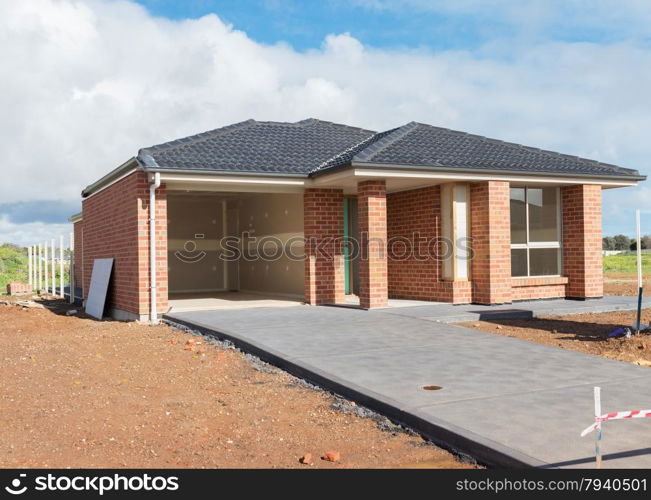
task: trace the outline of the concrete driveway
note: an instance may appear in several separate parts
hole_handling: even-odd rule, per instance
[[[594,434],[580,439],[579,432],[593,421],[593,386],[601,385],[603,411],[651,408],[651,369],[625,363],[445,324],[437,321],[429,306],[368,311],[335,307],[301,307],[183,312],[167,315],[169,320],[231,340],[244,349],[300,376],[341,394],[416,429],[436,442],[466,453],[485,463],[504,466],[567,467],[594,467]],[[606,422],[602,447],[605,467],[651,467],[651,419]],[[423,390],[424,386],[441,386],[440,390]]]

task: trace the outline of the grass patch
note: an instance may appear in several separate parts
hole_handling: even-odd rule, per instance
[[[636,254],[633,253],[629,254],[622,254],[606,256],[603,258],[604,274],[628,274],[635,275],[637,272]],[[647,275],[651,274],[651,254],[645,252],[642,256],[643,275]]]
[[[28,261],[25,249],[11,244],[5,244],[0,246],[0,289],[4,292],[8,283],[14,280],[18,280],[24,283],[27,282],[28,274]]]

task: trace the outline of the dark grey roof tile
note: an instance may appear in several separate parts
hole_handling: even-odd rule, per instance
[[[591,160],[415,122],[393,129],[378,133],[368,130],[315,119],[308,119],[293,123],[250,120],[139,150],[139,158],[145,166],[184,170],[287,174],[300,176],[317,175],[352,165],[374,164],[378,165],[415,166],[423,168],[484,170],[526,173],[601,176],[639,176],[637,171]]]

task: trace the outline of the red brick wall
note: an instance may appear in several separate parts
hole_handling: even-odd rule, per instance
[[[590,298],[603,296],[602,233],[601,185],[576,185],[562,188],[563,264],[563,274],[568,277],[567,296],[573,298]]]
[[[387,241],[387,213],[386,184],[383,179],[358,182],[358,219],[361,254],[359,275],[360,287],[360,306],[367,309],[386,306],[388,298]]]
[[[344,292],[343,222],[343,191],[336,189],[306,189],[304,195],[304,236],[306,241],[305,250],[305,302],[313,305],[338,303],[345,301]]]
[[[73,227],[74,249],[73,248],[74,256],[74,273],[75,287],[83,287],[83,278],[84,274],[83,271],[83,219],[74,223]]]
[[[435,257],[436,249],[427,248],[430,243],[440,237],[441,228],[440,213],[440,185],[400,192],[387,195],[387,233],[390,243],[388,265],[388,292],[390,297],[418,300],[440,300],[439,282],[441,278],[441,262]],[[408,258],[401,257],[407,253]],[[415,238],[416,233],[420,241]]]
[[[469,281],[458,282],[442,281],[442,261],[437,257],[441,254],[437,247],[431,248],[441,235],[441,209],[440,186],[429,187],[387,194],[387,232],[389,240],[388,259],[388,290],[389,298],[467,303],[471,301],[471,285]],[[409,254],[408,258],[400,257],[405,253]]]
[[[107,188],[83,200],[83,278],[84,298],[87,298],[94,258],[115,258],[108,303],[109,308],[117,309],[137,315],[146,315],[149,310],[149,223],[148,219],[149,185],[146,174],[142,172],[135,172]],[[157,230],[158,270],[157,275],[159,280],[158,297],[158,310],[163,313],[167,308],[167,234],[166,195],[165,188],[161,187],[157,193]]]
[[[508,303],[512,301],[511,290],[510,220],[510,202],[509,183],[501,181],[488,181],[471,185],[471,232],[474,257],[471,265],[472,273],[472,300],[477,303],[484,304],[491,304]]]
[[[540,299],[557,298],[565,297],[566,293],[566,286],[568,279],[564,277],[558,278],[515,278],[511,280],[512,288],[512,301]]]

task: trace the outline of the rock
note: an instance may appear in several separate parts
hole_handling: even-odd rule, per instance
[[[504,328],[503,327],[502,325],[497,325],[496,328],[500,330]]]
[[[65,312],[66,316],[70,316],[78,314],[78,311],[76,309],[72,309]]]
[[[332,462],[336,462],[340,460],[340,453],[336,451],[327,451],[321,458],[326,461]]]
[[[174,345],[178,344],[178,339],[174,338],[173,338],[169,340],[168,343]]]
[[[638,349],[642,350],[646,349],[646,344],[644,343],[640,343],[642,344],[638,345]]]
[[[31,300],[18,300],[20,301],[16,301],[16,305],[25,308],[33,308],[44,309],[44,306]]]
[[[205,354],[206,352],[205,348],[198,348],[196,352],[201,355]]]
[[[191,350],[190,351],[194,350],[195,344],[196,343],[192,340],[188,340],[186,343],[185,348],[183,349],[187,350]]]
[[[300,457],[299,462],[306,465],[310,465],[313,463],[313,459],[311,454],[309,453],[307,453]]]

